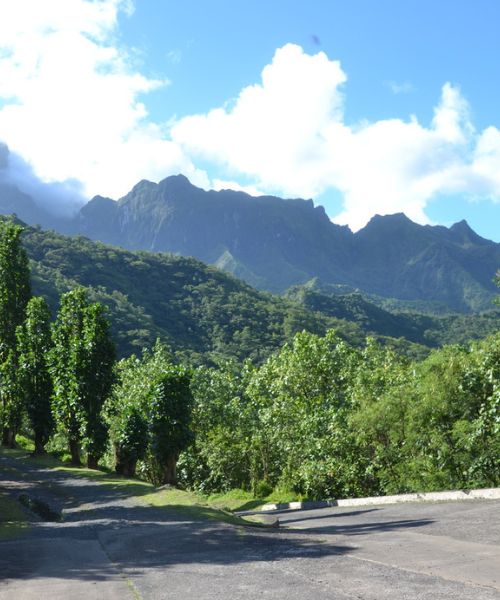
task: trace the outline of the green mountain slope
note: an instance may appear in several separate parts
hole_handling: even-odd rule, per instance
[[[474,339],[481,339],[500,330],[500,310],[492,310],[470,315],[460,314],[449,314],[441,316],[420,313],[413,311],[389,311],[368,300],[359,293],[338,293],[338,289],[323,285],[314,280],[305,285],[292,287],[287,292],[285,296],[308,310],[320,312],[325,315],[356,323],[365,332],[379,336],[402,337],[411,342],[429,347],[434,347],[454,343],[465,344]]]
[[[414,314],[393,314],[355,294],[332,295],[316,284],[295,288],[285,298],[258,291],[241,281],[213,267],[209,267],[194,259],[159,253],[133,252],[95,242],[82,237],[69,237],[35,228],[26,227],[23,237],[31,262],[34,293],[44,295],[55,313],[60,294],[77,285],[89,287],[92,298],[108,305],[114,335],[121,355],[127,355],[153,343],[158,336],[180,355],[198,362],[221,358],[250,359],[259,362],[302,329],[321,334],[332,327],[353,345],[361,345],[368,333],[413,356],[423,356],[429,347],[483,336],[500,327],[500,313],[494,312],[487,315],[452,315],[440,318]]]
[[[194,186],[184,177],[180,175],[166,178],[158,184],[142,181],[118,201],[98,196],[86,204],[75,217],[56,220],[43,212],[31,199],[13,189],[0,189],[0,213],[16,211],[31,223],[36,222],[64,233],[84,235],[95,240],[129,249],[171,253],[192,257],[217,266],[262,290],[282,293],[291,286],[304,284],[314,278],[328,285],[340,285],[399,302],[425,304],[428,310],[478,312],[489,309],[496,290],[492,280],[500,265],[500,245],[482,238],[473,232],[465,221],[446,227],[417,225],[401,214],[373,217],[366,227],[356,233],[332,223],[321,206],[315,207],[311,200],[289,200],[268,196],[254,198],[244,193],[229,190],[205,191]]]
[[[94,242],[82,237],[69,237],[35,228],[27,228],[24,234],[24,243],[31,260],[34,293],[44,295],[55,313],[60,294],[77,285],[90,286],[92,298],[103,302],[109,307],[113,331],[121,355],[136,352],[159,337],[170,345],[177,352],[198,360],[218,357],[251,358],[259,362],[302,329],[322,333],[333,327],[354,344],[361,344],[365,334],[357,325],[324,315],[314,313],[282,298],[255,290],[243,282],[215,268],[207,266],[194,259],[164,254],[128,251]]]

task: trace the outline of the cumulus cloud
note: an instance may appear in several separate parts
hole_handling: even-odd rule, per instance
[[[211,181],[211,188],[217,191],[223,190],[227,190],[240,191],[252,196],[256,197],[266,195],[263,191],[252,185],[242,185],[235,181],[231,181],[219,179],[216,178]]]
[[[258,187],[271,191],[294,195],[316,195],[322,188],[321,176],[325,169],[325,153],[324,124],[339,121],[342,117],[343,100],[340,88],[347,78],[337,61],[330,61],[323,51],[309,57],[298,45],[289,44],[276,51],[273,61],[262,71],[262,83],[249,86],[241,91],[233,106],[226,108],[218,108],[205,115],[194,115],[182,119],[172,127],[172,139],[191,155],[219,163],[230,171],[256,178]]]
[[[358,230],[376,213],[386,214],[402,211],[419,223],[429,222],[424,210],[428,201],[440,193],[459,193],[471,196],[484,195],[499,201],[500,132],[492,127],[478,134],[473,128],[468,105],[457,87],[447,83],[443,86],[432,122],[426,126],[412,116],[407,120],[391,119],[353,124],[346,123],[343,115],[344,99],[342,88],[347,78],[339,62],[331,60],[322,52],[310,56],[298,46],[289,44],[277,50],[272,62],[263,69],[261,82],[243,89],[231,106],[214,109],[206,114],[184,117],[172,127],[172,138],[190,155],[217,162],[236,178],[238,174],[252,178],[259,189],[287,195],[313,197],[334,188],[344,193],[344,209],[334,220]]]
[[[467,103],[456,85],[444,83],[431,123],[421,123],[414,117],[348,124],[344,116],[346,75],[339,61],[330,59],[322,50],[310,55],[295,43],[280,47],[262,73],[261,80],[242,89],[233,100],[204,114],[188,116],[167,124],[154,123],[147,114],[147,93],[169,85],[168,80],[148,77],[134,59],[134,51],[121,44],[118,27],[119,12],[131,13],[133,6],[129,0],[3,0],[0,4],[0,139],[9,144],[12,154],[2,176],[34,190],[37,176],[45,183],[66,182],[57,189],[66,191],[69,197],[99,194],[119,198],[141,179],[157,180],[181,171],[198,187],[235,188],[252,193],[315,197],[335,188],[343,193],[344,207],[335,220],[358,229],[373,215],[403,211],[415,221],[426,222],[425,206],[435,195],[451,193],[500,201],[500,132],[496,127],[475,131]],[[216,171],[219,178],[212,180],[197,164]],[[406,83],[393,90],[402,93]]]
[[[139,180],[145,178],[158,179],[181,171],[200,184],[207,184],[207,178],[168,137],[162,127],[149,121],[146,107],[141,98],[150,91],[166,85],[168,81],[149,78],[134,67],[133,57],[119,43],[117,28],[119,11],[131,12],[131,3],[125,0],[4,0],[0,5],[0,138],[8,144],[12,151],[24,157],[42,180],[47,182],[77,179],[84,183],[84,192],[89,196],[98,193],[117,197],[125,193]]]

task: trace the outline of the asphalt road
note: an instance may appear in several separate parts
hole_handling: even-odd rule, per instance
[[[64,522],[52,523],[34,519],[26,533],[12,540],[0,542],[0,600],[49,599],[198,599],[305,599],[366,600],[443,599],[500,600],[500,528],[498,516],[500,501],[486,501],[466,503],[400,505],[380,508],[288,511],[279,515],[284,526],[281,530],[241,528],[211,521],[186,519],[174,511],[149,508],[122,496],[121,492],[88,480],[77,480],[36,468],[25,470],[21,481],[10,469],[20,464],[0,456],[0,486],[16,494],[25,491],[42,496],[64,510]]]

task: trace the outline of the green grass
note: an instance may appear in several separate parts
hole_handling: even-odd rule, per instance
[[[256,499],[251,492],[240,489],[234,489],[224,493],[212,494],[206,499],[209,504],[215,508],[227,511],[233,511],[250,510],[264,503],[261,499]]]
[[[293,491],[280,489],[273,490],[270,494],[262,497],[255,497],[251,492],[240,489],[234,489],[227,492],[209,495],[207,499],[209,505],[222,510],[231,511],[246,511],[255,510],[268,503],[285,503],[295,501],[304,500],[304,498]]]
[[[67,465],[51,455],[40,457],[31,457],[24,448],[12,449],[1,448],[0,452],[13,458],[52,469],[56,472],[65,473],[72,477],[82,477],[96,481],[105,486],[118,490],[129,497],[140,498],[142,503],[148,505],[173,511],[188,518],[197,520],[206,519],[221,521],[237,525],[246,525],[257,526],[267,524],[260,519],[251,517],[239,517],[230,512],[234,510],[250,510],[250,505],[255,506],[263,504],[262,500],[253,499],[253,495],[242,490],[234,490],[225,494],[221,494],[207,497],[197,493],[168,487],[164,488],[156,488],[150,483],[137,479],[125,478],[108,471],[91,469]],[[14,469],[16,478],[23,478],[22,470]]]
[[[18,502],[5,492],[0,489],[0,541],[11,539],[19,536],[19,533],[28,527],[27,519],[23,510]]]
[[[221,521],[235,525],[265,526],[267,523],[262,520],[249,517],[240,517],[234,514],[227,509],[221,508],[224,503],[217,502],[194,492],[186,491],[173,488],[159,489],[143,497],[142,501],[156,507],[172,510],[177,513],[191,519],[202,520],[207,519]]]

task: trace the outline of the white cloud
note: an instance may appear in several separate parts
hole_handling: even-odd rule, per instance
[[[252,185],[242,185],[235,181],[231,181],[219,179],[213,179],[210,185],[211,189],[218,191],[223,190],[227,190],[240,191],[255,197],[265,195],[265,193],[260,190],[256,187]]]
[[[307,55],[299,46],[289,44],[277,50],[272,63],[264,68],[261,83],[244,88],[231,108],[218,108],[205,115],[187,116],[172,127],[172,139],[183,147],[185,151],[194,156],[217,162],[231,171],[257,178],[257,187],[293,195],[315,195],[322,187],[317,175],[324,171],[324,124],[341,119],[343,102],[339,87],[345,82],[346,77],[338,62],[332,61],[322,52],[312,56]]]
[[[131,2],[123,0],[4,0],[0,4],[0,138],[32,165],[37,175],[47,182],[77,178],[84,183],[86,193],[119,196],[125,193],[141,178],[160,179],[171,173],[183,172],[199,184],[207,184],[207,179],[165,134],[161,127],[148,122],[147,110],[140,96],[169,82],[147,78],[134,68],[132,59],[117,41],[117,20],[119,11],[131,12]]]
[[[491,126],[485,129],[479,137],[474,151],[472,164],[470,170],[469,176],[475,183],[477,194],[485,196],[499,203],[500,199],[500,131],[496,128]]]
[[[212,161],[225,168],[236,180],[239,174],[253,179],[258,189],[293,196],[313,197],[335,187],[344,194],[344,210],[334,221],[348,224],[355,229],[362,227],[374,213],[386,214],[403,211],[416,222],[429,222],[424,210],[428,201],[440,193],[458,193],[470,196],[485,195],[500,201],[500,133],[494,127],[477,134],[471,122],[468,105],[458,88],[446,82],[430,126],[423,125],[413,116],[409,120],[391,119],[348,125],[343,118],[344,97],[340,90],[347,77],[338,62],[330,60],[323,52],[310,56],[296,45],[289,44],[277,50],[272,62],[262,71],[262,82],[243,89],[232,106],[214,109],[207,114],[185,117],[172,127],[172,138],[190,155]]]
[[[117,19],[121,10],[130,14],[133,5],[128,0],[1,0],[0,5],[0,140],[6,141],[13,153],[28,161],[37,176],[48,182],[61,181],[81,181],[88,195],[98,194],[120,197],[141,179],[159,180],[170,174],[182,172],[197,186],[242,189],[255,195],[269,193],[298,197],[314,197],[336,188],[344,194],[344,208],[335,220],[359,229],[375,213],[405,212],[412,219],[426,223],[425,207],[438,193],[454,193],[500,201],[500,131],[493,126],[477,133],[472,124],[468,107],[458,88],[446,82],[430,125],[420,123],[415,117],[349,124],[345,122],[343,86],[348,79],[339,62],[331,59],[322,51],[309,55],[298,45],[288,44],[277,50],[270,64],[263,68],[261,81],[243,88],[233,102],[203,114],[185,117],[170,125],[151,122],[144,102],[148,92],[168,85],[167,81],[146,77],[133,62],[133,53],[120,43]],[[195,165],[200,158],[206,167],[216,165],[219,178],[211,182],[206,172]]]
[[[416,90],[413,84],[407,81],[400,83],[394,81],[390,81],[386,83],[389,88],[393,94],[397,95],[404,94],[408,94]]]

